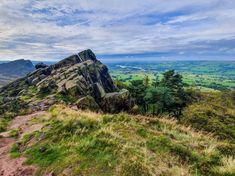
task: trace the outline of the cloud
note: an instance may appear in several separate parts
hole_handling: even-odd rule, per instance
[[[24,58],[36,60],[41,59],[48,60],[61,59],[67,55],[72,54],[87,48],[91,48],[99,55],[130,54],[142,53],[153,53],[157,52],[179,54],[177,55],[204,53],[205,57],[212,53],[222,55],[226,58],[227,55],[234,54],[235,26],[235,1],[231,0],[225,0],[222,2],[218,0],[210,0],[206,1],[202,0],[175,1],[171,0],[131,0],[127,2],[126,0],[62,0],[23,0],[19,1],[9,0],[2,0],[0,6],[0,60]]]

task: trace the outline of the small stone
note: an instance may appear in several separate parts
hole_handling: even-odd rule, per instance
[[[45,152],[46,151],[46,147],[40,147],[39,150],[41,153]]]
[[[39,137],[39,141],[46,139],[45,138],[45,134],[46,133],[42,132]]]

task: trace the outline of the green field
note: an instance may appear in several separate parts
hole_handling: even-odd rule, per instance
[[[235,62],[233,61],[174,61],[160,61],[151,63],[145,62],[136,62],[116,63],[108,64],[112,78],[117,81],[121,81],[127,84],[132,80],[138,79],[142,79],[146,76],[150,77],[150,82],[156,75],[161,77],[163,72],[173,69],[181,74],[186,87],[196,87],[203,90],[226,90],[230,89],[230,90],[235,88]]]

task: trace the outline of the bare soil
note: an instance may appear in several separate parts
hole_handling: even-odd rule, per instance
[[[41,124],[34,124],[30,123],[30,120],[39,116],[45,114],[44,110],[43,111],[37,112],[30,115],[20,116],[15,117],[11,122],[9,125],[8,130],[7,132],[0,133],[0,176],[33,176],[35,173],[37,168],[34,166],[23,165],[26,159],[25,157],[21,157],[14,159],[13,159],[9,156],[9,152],[11,148],[11,146],[18,140],[16,139],[22,138],[25,134],[36,131],[41,129],[43,125]],[[12,130],[13,129],[19,129],[20,133],[19,137],[17,138],[10,137],[10,130]]]

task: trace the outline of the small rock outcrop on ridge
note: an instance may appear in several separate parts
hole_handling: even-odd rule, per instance
[[[115,86],[108,72],[108,68],[98,60],[93,52],[89,49],[69,57],[53,65],[48,66],[42,63],[36,65],[36,70],[25,77],[17,80],[0,89],[0,96],[7,96],[10,100],[22,96],[27,96],[29,91],[36,88],[36,94],[44,95],[45,96],[43,104],[48,103],[50,98],[51,104],[61,98],[61,102],[67,100],[71,103],[75,104],[82,109],[89,109],[97,111],[116,113],[124,110],[128,110],[132,105],[128,90],[118,90]],[[27,103],[30,105],[34,103],[33,101]]]
[[[35,69],[45,68],[48,67],[47,65],[41,62],[35,65]]]

